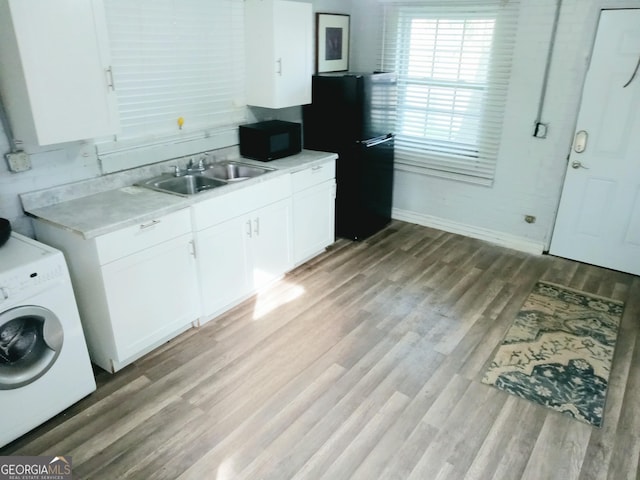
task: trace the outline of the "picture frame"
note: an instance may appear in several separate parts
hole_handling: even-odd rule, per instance
[[[316,13],[316,72],[321,73],[347,71],[349,66],[349,41],[350,15],[344,14],[322,13]]]

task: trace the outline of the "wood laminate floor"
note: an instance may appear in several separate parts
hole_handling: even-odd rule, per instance
[[[114,375],[97,372],[98,391],[2,450],[0,454],[71,454],[76,478],[111,479],[448,479],[638,479],[640,444],[640,345],[640,278],[549,256],[536,256],[498,247],[484,242],[402,222],[397,222],[362,244],[340,240],[324,254],[289,274],[274,286],[197,330],[191,330]],[[536,280],[547,280],[627,302],[613,364],[603,426],[600,430],[480,383],[485,368]]]

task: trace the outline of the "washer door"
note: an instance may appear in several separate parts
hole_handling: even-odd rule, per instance
[[[54,313],[47,309],[36,306],[21,306],[6,311],[0,314],[0,390],[8,390],[22,387],[33,382],[46,373],[55,362],[62,348],[64,335],[61,323]]]

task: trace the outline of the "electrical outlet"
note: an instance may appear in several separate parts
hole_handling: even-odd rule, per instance
[[[26,171],[32,169],[29,155],[25,152],[21,152],[17,152],[7,153],[6,157],[10,171],[16,173]]]

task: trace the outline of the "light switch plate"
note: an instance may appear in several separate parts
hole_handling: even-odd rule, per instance
[[[10,171],[16,173],[26,171],[31,169],[31,162],[29,156],[26,152],[14,152],[6,154],[6,157]]]

